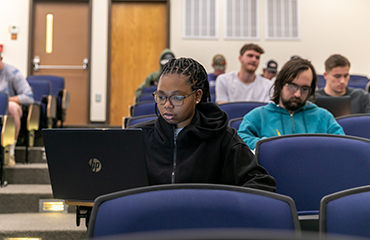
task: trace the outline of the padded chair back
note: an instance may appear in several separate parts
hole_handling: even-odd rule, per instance
[[[366,76],[362,75],[350,75],[350,79],[347,86],[349,87],[365,89],[367,84],[369,81],[369,80]]]
[[[318,73],[317,78],[318,78],[317,81],[317,86],[319,89],[324,88],[326,84],[326,79],[322,76],[324,75],[319,75]]]
[[[170,184],[168,185],[159,185],[128,190],[110,194],[99,197],[95,200],[90,219],[88,230],[88,238],[98,237],[121,234],[163,230],[198,229],[233,228],[275,229],[295,231],[300,235],[300,228],[298,218],[293,200],[289,197],[265,191],[248,188],[223,185],[203,184]]]
[[[125,128],[139,123],[148,121],[152,120],[157,119],[158,116],[154,114],[149,114],[151,115],[145,115],[133,117],[128,117],[126,121],[125,119]]]
[[[350,78],[348,82],[348,87],[359,88],[366,90],[366,87],[369,81],[369,80],[366,76],[362,75],[350,75]],[[325,87],[326,81],[323,75],[318,75],[318,88],[322,88]]]
[[[370,114],[366,113],[368,114],[354,114],[336,118],[337,122],[341,125],[346,135],[348,135],[366,138],[370,139]]]
[[[144,115],[155,114],[155,110],[156,106],[154,101],[146,101],[144,102],[140,102],[135,104],[132,109],[131,116],[139,116]]]
[[[151,86],[143,88],[141,94],[152,93],[156,91],[157,90],[157,86],[155,85],[153,86]]]
[[[136,98],[136,102],[150,101],[154,101],[154,98],[152,94],[150,93],[145,93],[143,94],[142,94]]]
[[[222,110],[228,114],[229,119],[237,118],[240,117],[244,117],[245,113],[246,114],[253,109],[257,107],[266,105],[266,103],[258,102],[229,102],[231,103],[220,104],[219,106]]]
[[[238,130],[240,125],[243,120],[244,117],[238,117],[240,118],[236,118],[230,119],[228,125],[233,128],[237,130]]]
[[[309,213],[318,214],[320,202],[321,198],[329,194],[346,189],[370,184],[370,140],[351,136],[347,136],[327,134],[297,134],[295,135],[288,135],[263,139],[257,142],[256,149],[256,156],[259,164],[267,169],[268,172],[275,178],[277,187],[277,193],[283,194],[292,197],[296,205],[299,214]]]
[[[42,102],[42,98],[51,94],[51,84],[49,81],[45,80],[32,79],[28,79],[29,85],[32,87],[34,99],[35,101]]]
[[[27,80],[43,80],[50,81],[51,85],[51,90],[50,94],[54,96],[58,96],[59,95],[59,91],[63,90],[65,87],[65,80],[63,77],[50,75],[36,75],[32,76],[29,76],[28,75]]]
[[[0,92],[0,115],[7,115],[8,113],[8,94],[4,92]]]
[[[320,235],[331,234],[349,235],[354,236],[370,238],[370,230],[369,226],[370,220],[370,186],[363,186],[342,191],[326,196],[321,200],[320,209]]]

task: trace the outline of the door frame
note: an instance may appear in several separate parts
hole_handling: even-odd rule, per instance
[[[111,86],[110,82],[111,78],[111,39],[111,33],[112,25],[111,27],[112,11],[112,3],[115,2],[129,2],[134,3],[147,2],[166,3],[167,5],[167,26],[166,47],[169,48],[170,44],[170,0],[109,0],[108,13],[108,60],[107,67],[108,65],[107,72],[107,90],[106,97],[107,95],[106,106],[106,123],[110,123],[110,92]]]
[[[91,65],[91,52],[92,30],[92,0],[30,0],[29,9],[29,25],[28,30],[29,28],[28,39],[28,55],[27,60],[28,58],[27,69],[27,76],[30,75],[33,67],[32,63],[34,54],[33,52],[34,36],[34,30],[35,24],[34,20],[35,4],[37,2],[61,2],[65,3],[74,2],[84,2],[88,3],[88,10],[89,14],[88,25],[88,52],[89,66]],[[91,74],[90,67],[87,70],[87,74],[88,88],[87,93],[88,97],[87,102],[87,108],[88,106],[87,112],[88,118],[86,122],[91,123],[90,115],[91,97],[91,85],[90,72]]]

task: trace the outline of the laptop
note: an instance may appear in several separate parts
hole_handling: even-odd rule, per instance
[[[316,96],[314,103],[320,107],[327,109],[330,112],[335,116],[333,117],[337,117],[345,115],[350,115],[351,113],[351,100],[350,96],[333,97],[323,96]]]
[[[146,186],[149,186],[145,158],[143,135],[141,129],[73,129],[63,128],[61,129],[43,129],[42,131],[53,194],[54,198],[80,202],[93,202],[98,196],[122,190]]]

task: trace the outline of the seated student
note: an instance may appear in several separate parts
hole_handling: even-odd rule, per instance
[[[19,70],[12,66],[3,62],[3,58],[0,51],[0,92],[6,92],[9,96],[9,100],[8,109],[9,113],[14,119],[15,129],[14,144],[10,145],[9,154],[9,160],[7,164],[9,166],[13,166],[16,164],[15,157],[15,148],[21,127],[21,119],[23,112],[21,105],[29,105],[34,102],[33,93],[32,89],[24,77]]]
[[[362,113],[370,113],[370,98],[368,93],[363,89],[347,87],[350,76],[349,71],[350,67],[350,63],[348,59],[338,54],[334,54],[329,57],[325,62],[325,71],[323,75],[326,80],[326,84],[325,87],[317,91],[316,94],[322,96],[330,96],[334,97],[345,96],[350,96],[351,100],[351,114]]]
[[[260,46],[250,43],[252,44],[244,44],[239,53],[240,70],[222,74],[217,77],[215,90],[216,102],[220,104],[231,102],[248,101],[264,102],[268,103],[270,100],[270,90],[273,82],[255,73],[260,63],[260,56],[265,52]]]
[[[206,70],[200,63],[190,58],[170,59],[164,67],[159,79],[157,91],[153,94],[159,110],[160,114],[156,120],[137,124],[130,127],[143,129],[144,134],[148,172],[150,184],[191,183],[205,183],[235,185],[249,187],[271,191],[275,191],[276,187],[274,178],[270,176],[266,170],[258,164],[253,154],[232,128],[228,127],[228,116],[215,104],[210,102],[210,96]]]
[[[141,95],[142,91],[143,88],[156,85],[158,84],[159,76],[163,67],[164,64],[168,62],[169,59],[175,58],[174,53],[169,49],[165,49],[161,52],[159,60],[159,66],[160,66],[158,71],[153,72],[148,75],[143,83],[141,83],[135,92],[135,96],[137,97]]]
[[[226,61],[224,56],[220,54],[217,54],[213,57],[212,66],[214,70],[212,73],[210,73],[207,75],[210,87],[215,87],[216,83],[216,78],[221,74],[225,73],[226,65]]]
[[[265,64],[263,68],[263,72],[262,76],[267,79],[274,81],[276,78],[277,73],[278,63],[272,59],[269,59]]]
[[[292,59],[285,64],[279,73],[274,83],[274,90],[272,98],[272,102],[265,106],[256,108],[244,116],[243,120],[239,127],[238,133],[250,149],[255,149],[258,140],[274,136],[290,134],[309,133],[323,133],[338,134],[345,135],[342,127],[337,123],[332,114],[325,109],[321,108],[306,100],[314,95],[317,81],[317,76],[314,68],[309,61],[302,59]]]

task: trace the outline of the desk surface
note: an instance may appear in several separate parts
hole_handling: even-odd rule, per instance
[[[65,202],[68,206],[69,205],[84,206],[93,207],[94,203],[92,202],[86,202],[70,201],[66,200]]]

